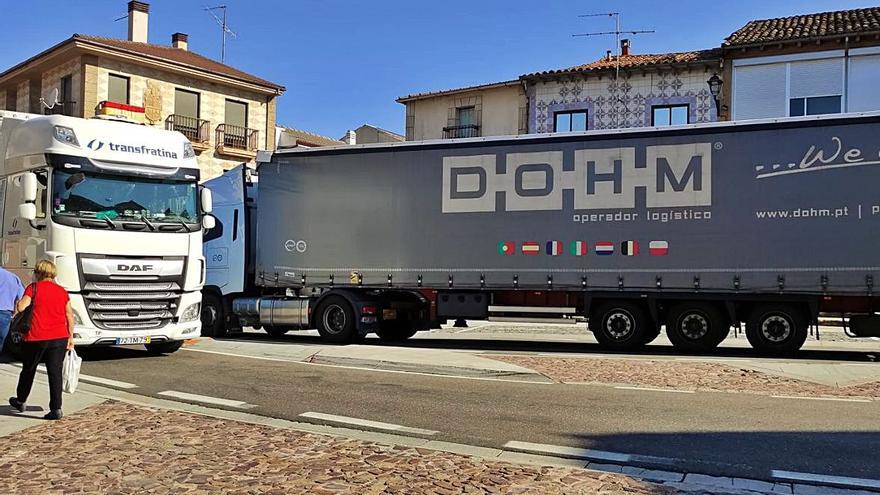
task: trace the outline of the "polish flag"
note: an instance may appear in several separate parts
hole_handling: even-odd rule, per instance
[[[668,254],[668,241],[651,241],[649,244],[649,254],[652,256],[664,256]]]

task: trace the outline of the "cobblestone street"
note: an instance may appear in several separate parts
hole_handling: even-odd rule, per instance
[[[756,393],[761,394],[780,394],[805,396],[880,397],[880,382],[871,382],[837,387],[772,375],[744,367],[728,364],[642,359],[614,359],[500,355],[493,355],[492,358],[535,370],[554,380],[569,383],[587,383],[648,386],[675,389]]]
[[[0,439],[5,448],[0,456],[0,493],[26,495],[89,493],[138,494],[146,493],[235,494],[435,494],[486,493],[559,494],[671,494],[680,492],[618,475],[583,470],[489,462],[465,456],[431,450],[386,445],[248,424],[179,412],[152,409],[111,401],[81,411],[59,422],[48,423]]]

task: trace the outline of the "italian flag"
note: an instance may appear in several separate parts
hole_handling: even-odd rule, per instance
[[[510,256],[515,254],[515,244],[510,241],[501,241],[498,245],[498,254]]]
[[[572,255],[577,256],[585,256],[588,252],[588,247],[587,242],[583,241],[573,241],[570,245],[570,251]]]
[[[628,256],[634,256],[638,255],[639,251],[639,245],[637,241],[634,241],[623,241],[621,244],[621,254]]]
[[[552,256],[557,256],[562,254],[563,249],[562,242],[558,241],[548,241],[546,244],[546,254]]]
[[[668,241],[650,241],[649,246],[649,254],[652,256],[664,256],[668,254]]]
[[[527,242],[523,242],[521,248],[522,253],[526,255],[538,255],[540,252],[540,246],[538,242],[529,241]]]

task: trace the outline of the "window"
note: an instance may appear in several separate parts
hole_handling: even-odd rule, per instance
[[[72,75],[68,75],[61,78],[60,85],[60,91],[59,98],[62,105],[62,111],[64,115],[73,116],[74,114],[74,105],[76,103],[73,98]]]
[[[175,89],[175,93],[174,114],[194,118],[199,118],[200,102],[200,95],[197,93],[180,89]]]
[[[689,123],[689,105],[665,105],[663,106],[652,106],[652,126],[658,126],[682,125]]]
[[[247,103],[230,100],[226,100],[225,107],[225,124],[244,128],[247,127]]]
[[[470,126],[475,125],[475,107],[472,106],[468,107],[464,107],[456,108],[456,125],[461,126]]]
[[[108,101],[125,104],[129,104],[129,78],[127,77],[113,74],[109,74],[108,85]]]
[[[818,97],[791,98],[789,108],[789,116],[793,117],[800,116],[811,115],[832,114],[841,112],[841,96],[822,96]]]
[[[554,132],[564,132],[587,131],[587,110],[579,110],[575,111],[554,112]]]

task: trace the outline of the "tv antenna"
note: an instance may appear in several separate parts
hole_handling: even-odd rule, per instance
[[[221,62],[225,62],[225,52],[226,40],[227,34],[237,39],[237,34],[228,27],[227,20],[227,5],[219,5],[212,7],[205,7],[202,9],[211,15],[221,28],[222,39],[221,44]],[[222,18],[215,14],[214,10],[222,10]]]
[[[619,12],[585,14],[577,16],[580,18],[605,17],[613,17],[615,21],[615,27],[614,31],[593,32],[573,34],[572,37],[590,37],[615,35],[616,54],[615,59],[615,77],[614,81],[615,95],[615,119],[614,126],[619,129],[619,113],[618,104],[622,103],[619,93],[619,81],[621,47],[620,38],[621,34],[633,35],[648,34],[655,33],[655,30],[621,30],[620,18],[621,16]]]

